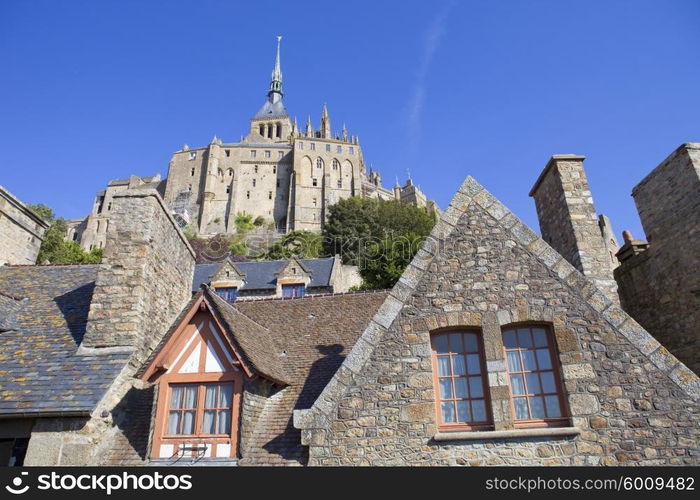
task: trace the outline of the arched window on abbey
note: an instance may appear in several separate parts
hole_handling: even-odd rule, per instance
[[[281,138],[282,127],[281,123],[277,122],[276,125],[276,132],[275,136],[278,138]]]
[[[324,165],[324,163],[323,161],[319,156],[316,161],[316,167],[319,169],[323,169]]]
[[[336,159],[334,158],[332,162],[332,169],[335,170],[339,170],[340,166],[340,162]]]

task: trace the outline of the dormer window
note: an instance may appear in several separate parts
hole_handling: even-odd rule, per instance
[[[243,374],[237,367],[233,352],[228,343],[213,322],[200,315],[178,333],[178,340],[169,342],[149,369],[149,377],[157,377],[158,395],[153,433],[152,458],[176,460],[180,457],[197,458],[235,458],[238,454],[239,419],[243,380]]]
[[[238,289],[237,287],[218,287],[215,289],[215,293],[225,300],[229,302],[233,302],[237,299]],[[227,274],[228,277],[228,271]]]
[[[305,297],[305,284],[289,284],[287,285],[282,285],[282,296],[286,298],[290,298]]]

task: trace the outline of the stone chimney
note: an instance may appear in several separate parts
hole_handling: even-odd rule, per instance
[[[600,226],[583,166],[584,155],[553,155],[549,161],[529,194],[535,200],[541,232],[544,240],[594,283],[613,300],[618,304],[617,285],[613,277],[613,261]]]
[[[97,274],[86,332],[80,350],[93,352],[108,348],[132,348],[136,351],[132,363],[140,364],[157,343],[190,298],[195,256],[191,247],[172,218],[159,194],[154,189],[135,189],[114,195],[102,266]]]

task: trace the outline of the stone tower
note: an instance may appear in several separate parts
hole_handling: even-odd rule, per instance
[[[570,263],[590,279],[615,302],[619,300],[617,294],[617,286],[613,276],[613,262],[600,226],[583,166],[584,155],[553,155],[549,161],[530,192],[529,196],[534,197],[542,236],[545,241],[556,250]]]

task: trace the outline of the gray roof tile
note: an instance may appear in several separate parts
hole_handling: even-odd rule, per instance
[[[20,414],[74,412],[87,413],[93,409],[127,361],[129,353],[115,353],[100,355],[78,355],[77,349],[84,335],[98,265],[69,265],[65,266],[0,266],[0,289],[4,294],[26,298],[17,314],[11,330],[0,331],[0,414]]]

